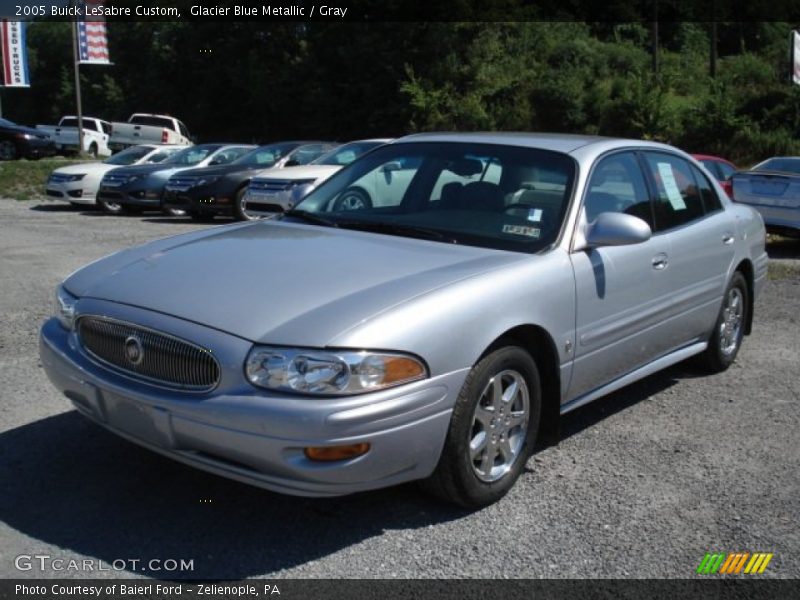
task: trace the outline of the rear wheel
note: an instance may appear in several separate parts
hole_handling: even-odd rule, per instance
[[[468,508],[476,508],[488,505],[502,498],[517,480],[533,448],[541,414],[541,388],[538,370],[531,356],[521,347],[510,345],[494,351],[479,361],[467,377],[455,405],[448,433],[439,463],[430,478],[422,485],[441,498]]]
[[[749,307],[749,295],[747,283],[741,272],[737,271],[733,276],[725,292],[721,309],[706,350],[698,358],[700,365],[710,372],[720,372],[726,370],[735,360],[742,343]]]
[[[338,211],[353,210],[364,210],[372,207],[372,202],[366,191],[356,187],[352,187],[344,190],[335,201],[332,209]]]
[[[89,147],[88,152],[89,156],[96,159],[98,156],[98,148],[96,143],[92,143]]]

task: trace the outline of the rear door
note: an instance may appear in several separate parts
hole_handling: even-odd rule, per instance
[[[664,316],[671,324],[664,334],[671,347],[675,348],[705,338],[715,323],[727,281],[727,274],[734,256],[736,224],[734,218],[724,210],[714,187],[703,172],[682,157],[670,153],[646,151],[643,155],[654,194],[655,237],[669,237],[671,247],[668,266],[665,272],[671,306]]]

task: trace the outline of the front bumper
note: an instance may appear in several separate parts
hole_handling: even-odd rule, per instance
[[[162,207],[183,210],[201,214],[233,214],[233,194],[220,194],[213,188],[194,188],[183,191],[166,188],[162,198]]]
[[[37,139],[29,140],[26,139],[20,143],[20,150],[22,155],[27,158],[37,158],[54,156],[57,151],[55,144],[50,140],[41,140]]]
[[[48,320],[41,329],[40,350],[42,365],[53,384],[68,397],[82,414],[126,439],[203,470],[282,493],[306,496],[335,496],[393,485],[429,476],[437,464],[448,429],[453,405],[467,373],[467,369],[382,392],[343,398],[306,398],[259,391],[245,382],[241,371],[244,357],[251,346],[249,342],[170,317],[105,302],[87,301],[94,309],[150,327],[157,323],[162,331],[185,337],[188,330],[195,331],[194,339],[213,350],[223,370],[219,386],[210,393],[198,394],[171,391],[131,379],[96,364],[80,347],[75,333],[67,333],[55,319]],[[329,463],[312,462],[304,456],[303,447],[353,444],[369,442],[371,450],[358,458]]]
[[[157,189],[144,187],[133,187],[129,189],[124,187],[113,187],[101,186],[97,193],[97,199],[127,205],[157,208],[161,208],[161,197],[162,193],[161,189]]]
[[[46,192],[47,196],[57,199],[78,204],[95,204],[95,191],[84,189],[83,181],[76,181],[74,182],[48,182],[46,186]]]

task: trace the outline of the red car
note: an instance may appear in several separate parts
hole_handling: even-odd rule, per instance
[[[723,188],[730,198],[733,198],[732,187],[730,177],[738,170],[736,166],[728,160],[715,156],[699,154],[692,154],[693,158],[699,161],[720,183]]]

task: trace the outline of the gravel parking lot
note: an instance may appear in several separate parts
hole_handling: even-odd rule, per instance
[[[0,201],[0,577],[120,577],[141,576],[238,579],[248,577],[651,577],[690,578],[706,552],[771,552],[775,555],[763,577],[800,577],[800,443],[800,242],[783,241],[772,246],[774,277],[757,307],[754,334],[747,338],[737,363],[723,375],[704,376],[681,364],[566,416],[561,444],[536,452],[516,487],[502,502],[476,513],[465,512],[433,502],[411,485],[338,499],[316,500],[285,497],[196,471],[117,438],[80,417],[49,383],[38,363],[37,330],[50,310],[53,289],[69,272],[88,262],[126,246],[202,227],[185,220],[153,215],[124,218],[47,203]],[[36,554],[82,561],[142,560],[119,571],[92,572],[15,569],[15,556]],[[194,571],[168,574],[147,566],[152,559],[193,560]]]

